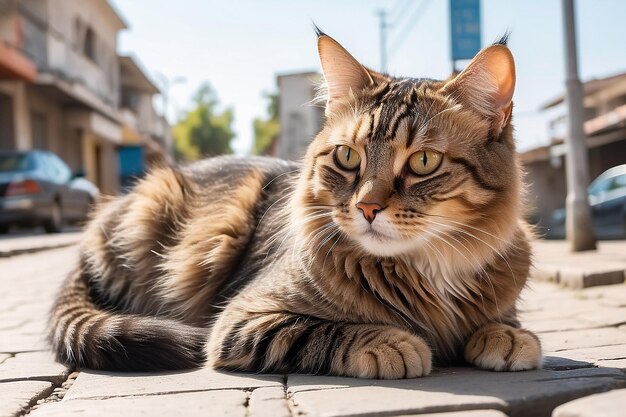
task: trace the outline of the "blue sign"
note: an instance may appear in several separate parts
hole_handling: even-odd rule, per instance
[[[481,49],[481,34],[480,11],[480,0],[450,0],[450,19],[452,60],[472,59]]]
[[[143,174],[145,167],[145,157],[143,148],[140,146],[122,146],[118,148],[119,162],[119,172],[121,176],[139,175]]]

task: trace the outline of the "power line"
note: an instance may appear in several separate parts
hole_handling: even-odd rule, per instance
[[[406,22],[399,34],[395,37],[395,41],[389,49],[387,56],[391,56],[395,53],[407,36],[415,27],[420,18],[424,15],[424,13],[431,2],[430,0],[422,0],[414,10],[410,17]]]
[[[412,4],[414,4],[413,0],[399,0],[396,5],[392,10],[390,14],[390,26],[394,26],[394,27],[400,23],[406,17],[406,13],[409,9]]]

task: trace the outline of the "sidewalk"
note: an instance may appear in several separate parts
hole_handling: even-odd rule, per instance
[[[0,295],[0,417],[27,414],[34,417],[51,416],[223,416],[311,417],[316,416],[392,416],[423,415],[443,417],[594,416],[619,416],[626,408],[626,391],[615,391],[626,386],[626,283],[578,290],[562,289],[551,283],[533,282],[524,293],[521,308],[521,317],[526,327],[537,332],[542,341],[546,358],[544,370],[510,373],[487,372],[471,368],[445,368],[435,370],[432,375],[421,379],[389,381],[298,375],[248,375],[218,372],[209,369],[161,374],[126,374],[85,371],[76,374],[53,361],[42,338],[46,328],[46,314],[58,285],[75,263],[77,255],[75,246],[0,259]],[[581,397],[585,398],[554,411],[555,407]],[[610,398],[587,396],[609,391]],[[598,402],[610,408],[599,414]]]

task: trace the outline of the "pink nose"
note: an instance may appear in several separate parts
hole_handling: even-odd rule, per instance
[[[376,214],[384,208],[380,204],[376,203],[358,202],[355,206],[362,212],[365,219],[371,224],[375,220]]]

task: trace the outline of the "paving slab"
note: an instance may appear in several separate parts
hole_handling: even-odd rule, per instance
[[[0,352],[5,353],[16,353],[25,352],[44,351],[48,349],[48,347],[43,334],[37,335],[27,334],[25,335],[15,331],[2,331],[0,334]]]
[[[611,327],[602,328],[543,333],[539,335],[542,345],[543,351],[554,352],[582,348],[616,345],[622,344],[626,346],[626,333]]]
[[[525,328],[536,333],[557,332],[573,330],[579,330],[588,329],[596,327],[594,324],[580,320],[569,318],[554,318],[546,319],[526,320],[522,315],[521,320]]]
[[[20,381],[16,382],[0,382],[0,417],[12,417],[20,414],[39,399],[44,397],[52,391],[52,383],[43,381]]]
[[[266,387],[254,389],[251,394],[249,404],[249,417],[291,417],[292,415],[291,411],[290,411],[285,391],[283,387]]]
[[[601,367],[618,368],[626,371],[626,359],[618,359],[614,360],[600,360],[595,362],[595,365]]]
[[[69,372],[65,366],[58,363],[50,352],[36,352],[32,353],[20,353],[0,364],[0,382],[15,380],[42,380],[51,382],[56,385],[60,385],[65,379]]]
[[[248,394],[241,390],[221,390],[200,392],[172,394],[153,396],[142,396],[118,397],[95,400],[75,400],[46,404],[29,414],[29,417],[65,417],[70,416],[127,417],[160,417],[219,416],[246,417],[246,404],[248,400]]]
[[[623,417],[626,413],[626,389],[622,389],[609,392],[592,395],[578,399],[562,405],[554,410],[553,417],[595,417],[599,416],[606,417]]]
[[[138,395],[154,395],[158,394],[226,389],[248,389],[264,387],[283,387],[283,377],[276,375],[254,375],[220,372],[207,368],[197,370],[181,372],[175,372],[158,374],[154,373],[113,373],[89,371],[81,372],[66,396],[66,400],[93,398],[102,398]]]
[[[477,409],[496,409],[504,412],[512,417],[530,415],[540,417],[547,417],[556,406],[581,396],[626,386],[626,377],[621,370],[606,368],[588,368],[560,371],[546,370],[502,373],[483,371],[472,368],[446,368],[427,377],[410,380],[387,381],[289,375],[287,383],[290,397],[299,412],[315,416],[336,417],[376,415],[377,413],[402,414],[454,411]]]
[[[610,346],[606,346],[576,349],[561,351],[554,353],[554,355],[580,361],[585,361],[595,363],[606,360],[617,360],[626,359],[626,345],[612,345]],[[549,351],[547,354],[551,354]]]
[[[626,283],[621,285],[614,285],[607,287],[603,286],[585,289],[584,291],[580,291],[576,294],[577,296],[596,300],[600,305],[604,305],[612,307],[626,307]]]
[[[589,311],[582,313],[577,312],[575,315],[576,318],[594,325],[597,327],[618,326],[626,324],[626,307],[613,308],[609,307],[605,307],[603,308],[597,308],[593,311]]]

